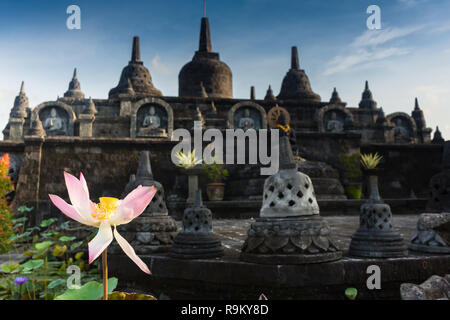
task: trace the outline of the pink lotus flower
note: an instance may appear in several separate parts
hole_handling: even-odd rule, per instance
[[[97,235],[89,242],[89,263],[92,263],[109,246],[113,239],[113,235],[122,249],[133,262],[145,273],[152,274],[147,266],[136,254],[134,250],[131,246],[117,231],[116,226],[129,223],[141,214],[149,204],[157,191],[154,186],[148,187],[139,186],[131,192],[122,200],[109,197],[101,197],[98,205],[90,200],[87,184],[81,172],[80,175],[80,180],[64,171],[65,180],[71,204],[69,204],[57,195],[49,195],[53,204],[67,216],[83,224],[99,228]],[[113,232],[111,227],[115,227]]]

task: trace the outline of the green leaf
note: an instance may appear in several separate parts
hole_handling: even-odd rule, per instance
[[[55,297],[55,300],[96,300],[100,299],[103,295],[103,285],[95,281],[92,281],[87,283],[78,289],[68,289],[62,294]],[[110,293],[116,288],[118,280],[117,278],[108,278],[108,293]]]
[[[15,223],[25,222],[29,219],[26,217],[20,217],[22,218],[13,219],[12,222]]]
[[[83,257],[84,253],[85,252],[79,252],[75,254],[75,260],[79,260]]]
[[[59,286],[64,285],[66,284],[66,280],[59,278],[60,279],[56,279],[50,282],[47,287],[49,289],[53,289]]]
[[[46,241],[38,243],[35,244],[35,248],[38,250],[42,250],[46,249],[52,245],[53,243],[53,241]]]
[[[6,273],[10,273],[14,271],[15,270],[20,267],[20,264],[16,263],[11,263],[13,264],[5,264],[1,265],[1,268],[2,272]]]
[[[28,207],[24,205],[24,206],[19,207],[18,210],[18,211],[22,213],[26,212],[30,212],[35,208],[31,207]]]
[[[71,237],[63,236],[59,238],[59,241],[63,242],[67,242],[72,241],[76,239],[76,237]]]
[[[351,300],[355,300],[357,296],[358,292],[356,288],[348,288],[345,290],[345,294],[347,298]]]
[[[79,242],[74,243],[70,246],[70,250],[72,251],[77,248],[83,244],[83,241],[79,241]]]
[[[44,220],[41,222],[40,227],[44,228],[47,227],[48,227],[53,224],[56,220],[55,218],[49,218],[51,219]]]
[[[39,259],[35,260],[30,260],[23,264],[22,263],[22,267],[24,268],[24,271],[36,270],[40,268],[44,264],[44,260],[42,259]]]

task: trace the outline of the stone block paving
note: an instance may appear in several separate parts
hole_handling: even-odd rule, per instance
[[[247,231],[254,220],[252,219],[217,219],[213,221],[213,231],[218,234],[222,241],[222,243],[226,250],[226,255],[231,258],[234,257],[238,257],[239,253],[247,234]],[[331,216],[329,217],[324,217],[327,221],[332,229],[334,239],[338,242],[340,248],[345,252],[347,252],[351,239],[351,235],[356,231],[359,226],[359,216]],[[403,237],[406,243],[408,243],[416,229],[417,221],[419,217],[418,215],[404,215],[395,217],[393,217],[393,223],[395,228],[397,228]],[[179,228],[181,228],[181,224],[179,222]]]

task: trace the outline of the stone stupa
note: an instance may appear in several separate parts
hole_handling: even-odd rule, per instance
[[[223,248],[219,239],[216,234],[213,233],[212,224],[212,212],[203,204],[201,190],[197,190],[195,196],[195,200],[192,206],[188,207],[184,212],[182,224],[183,223],[182,231],[175,237],[173,246],[169,254],[171,256],[175,258],[186,259],[213,258],[223,256]]]
[[[163,186],[158,182],[154,180],[150,162],[150,158],[149,151],[142,151],[140,157],[139,166],[136,175],[131,175],[130,180],[126,187],[122,195],[122,199],[133,190],[140,185],[145,186],[153,186],[158,190],[149,205],[141,215],[130,223],[124,226],[125,231],[124,235],[134,248],[138,254],[146,254],[156,252],[161,252],[168,251],[172,244],[177,231],[177,226],[175,220],[168,215],[168,210],[165,201],[165,195]]]
[[[340,259],[342,255],[338,247],[331,237],[331,230],[328,224],[319,214],[319,209],[311,179],[306,175],[298,171],[295,163],[291,146],[288,136],[281,130],[282,134],[280,138],[280,165],[278,173],[267,178],[264,185],[263,202],[259,218],[252,224],[248,232],[248,236],[243,246],[240,259],[247,262],[267,264],[302,264],[324,262]]]

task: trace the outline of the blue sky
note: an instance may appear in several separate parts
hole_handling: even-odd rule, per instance
[[[248,98],[250,85],[255,85],[257,98],[263,98],[270,83],[277,95],[290,62],[290,47],[296,44],[299,48],[301,67],[306,70],[314,91],[329,100],[333,87],[337,87],[341,97],[351,108],[358,105],[365,80],[368,80],[375,99],[387,114],[398,111],[411,113],[416,95],[426,116],[428,126],[434,128],[438,124],[446,139],[450,138],[450,4],[450,0],[332,0],[328,1],[306,0],[231,0],[227,1],[207,0],[207,12],[211,25],[213,48],[232,69],[235,98]],[[78,67],[78,76],[84,93],[95,98],[106,98],[110,88],[116,86],[122,69],[130,59],[132,37],[137,34],[141,39],[141,53],[144,63],[150,70],[155,86],[167,96],[176,96],[178,92],[178,72],[191,58],[198,45],[199,26],[203,10],[203,0],[160,0],[120,1],[116,0],[62,1],[2,0],[0,4],[0,38],[2,42],[0,53],[0,129],[4,128],[15,97],[23,79],[31,107],[63,95],[67,89],[74,67]],[[71,3],[81,7],[81,30],[67,30],[66,25],[66,9]],[[367,6],[377,4],[381,9],[382,30],[371,30],[366,28]]]

